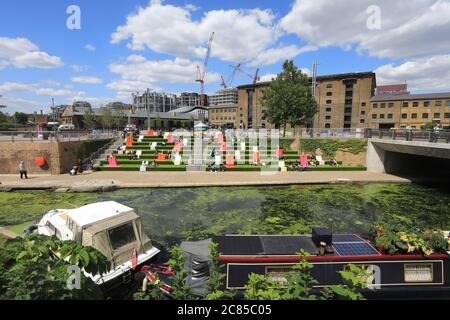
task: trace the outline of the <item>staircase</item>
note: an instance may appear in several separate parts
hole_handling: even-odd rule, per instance
[[[118,136],[118,137],[94,153],[88,158],[83,161],[83,167],[87,170],[94,169],[89,167],[92,160],[94,160],[93,166],[95,167],[100,165],[100,161],[104,159],[109,155],[111,154],[121,146],[123,145],[123,140],[121,136]]]
[[[204,172],[206,169],[206,162],[204,157],[203,148],[203,141],[202,137],[196,137],[194,141],[193,152],[190,156],[188,166],[187,165],[186,171],[195,172]]]

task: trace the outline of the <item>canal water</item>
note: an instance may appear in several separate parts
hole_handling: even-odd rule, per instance
[[[178,244],[184,240],[199,240],[215,235],[229,233],[252,234],[287,234],[310,233],[312,226],[327,226],[335,232],[368,232],[377,222],[399,222],[419,227],[450,229],[450,193],[441,188],[434,188],[411,184],[345,184],[343,185],[323,185],[264,187],[230,187],[143,189],[121,190],[105,193],[70,193],[64,194],[43,192],[39,193],[0,193],[0,226],[24,224],[37,221],[46,212],[55,208],[68,208],[98,201],[114,200],[134,208],[142,217],[146,231],[158,247],[165,248]]]

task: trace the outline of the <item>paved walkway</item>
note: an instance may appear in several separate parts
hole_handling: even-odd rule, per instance
[[[2,227],[0,227],[0,234],[8,238],[16,238],[18,235],[17,234]]]
[[[410,183],[410,180],[387,174],[364,172],[294,172],[278,173],[271,175],[263,175],[259,172],[234,172],[222,173],[200,172],[149,172],[145,173],[137,172],[97,172],[76,176],[62,175],[54,176],[48,175],[32,176],[27,180],[20,180],[17,175],[0,175],[0,191],[22,190],[54,190],[63,192],[68,191],[78,192],[85,191],[106,191],[118,188],[170,187],[192,187],[215,186],[258,185],[318,184],[339,183],[389,182]]]

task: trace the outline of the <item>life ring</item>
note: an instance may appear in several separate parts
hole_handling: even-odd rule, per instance
[[[43,167],[46,163],[46,161],[44,157],[36,157],[35,162],[36,165],[40,167]]]

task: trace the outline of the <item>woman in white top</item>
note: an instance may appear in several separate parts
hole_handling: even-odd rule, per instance
[[[24,161],[21,161],[19,165],[19,169],[21,180],[25,175],[25,179],[28,179],[27,174],[26,167],[25,169]]]

